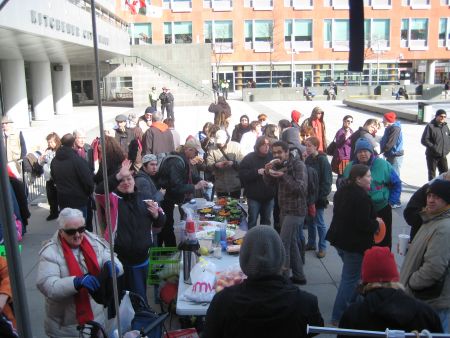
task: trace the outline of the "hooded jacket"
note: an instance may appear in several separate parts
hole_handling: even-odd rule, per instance
[[[306,335],[306,325],[323,326],[323,320],[318,305],[317,297],[307,292],[303,291],[280,276],[272,276],[259,279],[247,279],[242,284],[229,287],[216,294],[213,299],[207,312],[205,329],[203,337],[207,338],[234,337],[232,338],[249,337],[312,337],[314,334]]]
[[[324,119],[324,114],[325,114],[322,110],[322,114],[319,120],[321,124],[320,123],[321,127],[322,130],[318,131],[314,126],[314,125],[313,121],[317,118],[317,114],[314,109],[309,118],[305,119],[301,125],[300,130],[301,135],[303,140],[306,136],[306,128],[309,127],[313,127],[315,131],[316,136],[319,137],[321,142],[321,144],[323,147],[323,151],[326,151],[327,147],[326,134],[326,129]],[[321,134],[321,139],[319,136],[319,134]]]
[[[245,195],[250,199],[258,201],[267,201],[273,198],[275,193],[275,189],[273,185],[267,185],[264,183],[263,176],[258,173],[258,169],[265,168],[263,167],[274,158],[270,152],[266,156],[261,156],[258,152],[259,145],[255,145],[255,151],[250,153],[244,157],[240,164],[239,171],[239,176],[245,191]]]
[[[353,133],[351,137],[350,138],[351,142],[351,146],[350,159],[352,160],[357,157],[356,156],[355,151],[355,147],[356,143],[359,138],[364,138],[366,139],[372,144],[375,154],[379,155],[379,146],[375,139],[373,135],[368,132],[367,130],[362,127],[359,127],[359,129]]]
[[[440,158],[441,157],[445,157],[450,151],[450,132],[448,126],[446,122],[439,124],[434,118],[425,128],[421,139],[421,143],[426,147],[426,155],[428,156]]]
[[[434,333],[442,333],[442,328],[440,319],[430,306],[409,296],[402,290],[390,288],[378,288],[367,292],[364,296],[363,302],[352,303],[344,313],[339,323],[339,327],[350,329],[378,331],[385,331],[387,327],[391,330],[402,330],[409,332],[416,330],[421,332],[424,328]]]
[[[297,149],[300,154],[294,154],[294,156],[300,156],[300,158],[302,158],[302,154],[306,151],[306,147],[300,143],[300,136],[299,129],[294,127],[289,127],[283,131],[281,136],[281,140],[287,143],[288,143],[289,147],[291,153],[295,153],[294,149]]]
[[[328,161],[326,154],[320,152],[317,156],[308,156],[305,160],[305,164],[315,169],[318,175],[319,181],[318,198],[315,202],[316,208],[325,208],[328,204],[328,196],[331,192],[332,180],[332,173],[330,164]]]
[[[401,122],[397,121],[395,123],[387,127],[386,128],[382,138],[380,142],[381,153],[383,153],[386,158],[390,158],[394,157],[403,156],[404,155],[403,142],[403,136],[400,123]]]
[[[240,142],[243,134],[250,131],[251,130],[250,125],[248,125],[245,127],[243,127],[241,123],[237,124],[236,124],[234,129],[232,133],[231,141]],[[240,119],[244,118],[243,117],[247,118],[247,121],[249,121],[249,119],[247,115],[242,115]]]
[[[54,181],[58,195],[58,203],[61,209],[65,207],[78,208],[87,206],[88,198],[92,193],[94,188],[93,174],[90,169],[88,163],[77,154],[76,151],[69,147],[65,146],[61,146],[57,151],[55,156],[51,163],[51,175]]]
[[[153,123],[143,136],[142,145],[142,155],[148,154],[152,154],[169,153],[175,150],[173,136],[167,125],[162,122],[158,121]]]

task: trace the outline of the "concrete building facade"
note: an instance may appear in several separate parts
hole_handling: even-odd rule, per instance
[[[73,102],[94,102],[95,96],[93,39],[90,1],[80,0],[26,0],[6,2],[0,13],[0,39],[2,47],[0,51],[0,80],[1,114],[10,116],[20,127],[28,126],[32,120],[39,121],[51,120],[54,114],[67,114],[72,112]],[[121,55],[128,56],[130,52],[127,23],[114,14],[116,0],[96,0],[96,8],[99,56],[100,62]],[[71,67],[88,67],[90,71],[80,78],[72,74]]]
[[[348,73],[347,68],[349,49],[349,21],[348,0],[161,0],[145,1],[146,6],[132,9],[123,1],[117,0],[116,13],[130,23],[129,33],[131,44],[173,45],[180,44],[211,44],[211,66],[213,78],[229,80],[233,89],[241,89],[254,80],[257,87],[275,87],[280,80],[284,86],[326,86],[333,80],[339,85],[386,85],[402,83],[441,83],[450,76],[450,0],[364,0],[365,20],[365,65],[362,73]]]

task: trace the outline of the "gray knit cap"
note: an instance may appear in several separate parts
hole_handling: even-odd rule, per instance
[[[258,278],[271,275],[279,275],[281,272],[285,257],[285,252],[283,244],[279,235],[271,226],[264,225],[260,225],[254,227],[247,232],[240,250],[239,260],[242,271],[250,278]]]

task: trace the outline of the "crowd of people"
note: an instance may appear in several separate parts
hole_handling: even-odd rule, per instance
[[[450,179],[446,157],[450,149],[450,139],[444,110],[438,110],[434,119],[425,129],[422,139],[426,152],[430,183],[418,190],[405,209],[405,219],[413,226],[412,241],[400,274],[392,254],[392,209],[400,207],[402,161],[404,154],[402,128],[394,112],[384,113],[383,120],[369,119],[357,130],[352,130],[353,116],[346,115],[332,142],[328,145],[325,112],[317,106],[305,120],[299,111],[293,109],[290,120],[283,119],[274,124],[265,113],[253,121],[243,114],[233,129],[230,125],[231,107],[222,96],[208,108],[215,116],[201,130],[181,141],[168,106],[166,120],[156,106],[154,94],[149,97],[152,104],[139,116],[116,115],[116,128],[105,137],[104,150],[97,137],[89,145],[83,130],[76,130],[60,137],[54,131],[46,137],[48,148],[37,158],[47,182],[46,189],[50,210],[47,221],[58,219],[59,229],[41,250],[37,286],[46,298],[46,332],[50,337],[71,336],[78,325],[94,319],[104,321],[98,309],[97,294],[114,270],[121,276],[121,287],[139,294],[146,300],[146,277],[148,273],[148,249],[153,246],[175,247],[174,218],[175,208],[195,197],[229,197],[245,200],[248,208],[248,231],[241,249],[240,265],[247,278],[243,284],[220,292],[213,300],[207,314],[205,337],[229,337],[252,336],[251,332],[298,332],[297,336],[306,336],[305,325],[324,325],[316,297],[293,286],[307,284],[305,250],[314,250],[319,259],[326,257],[328,241],[337,251],[343,263],[341,279],[333,308],[331,324],[345,328],[427,330],[447,333],[450,308],[449,246],[450,234]],[[328,227],[323,215],[330,202],[333,172],[337,175],[337,190],[333,198],[333,218]],[[108,186],[112,220],[109,230],[105,221],[105,190]],[[20,137],[11,137],[15,148],[9,152],[12,165],[20,156]],[[112,267],[107,241],[114,241],[117,266]],[[93,233],[93,220],[97,216],[101,228],[97,235]],[[5,142],[7,138],[9,120],[3,119],[2,124]],[[380,143],[375,138],[382,122],[385,127]],[[396,312],[398,303],[403,317],[385,314]],[[390,310],[385,313],[377,307],[385,307]],[[437,166],[441,175],[435,178]],[[438,287],[438,293],[427,290]],[[274,310],[279,315],[273,319]]]

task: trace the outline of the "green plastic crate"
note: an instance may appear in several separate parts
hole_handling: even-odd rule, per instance
[[[6,249],[4,245],[0,245],[0,256],[5,257],[6,257]],[[22,245],[20,244],[18,245],[19,249],[19,253],[21,253],[22,249]]]
[[[167,278],[172,276],[179,275],[180,262],[180,258],[179,251],[177,247],[151,247],[149,254],[149,271],[147,279],[147,285],[158,285],[161,281],[161,279]]]

